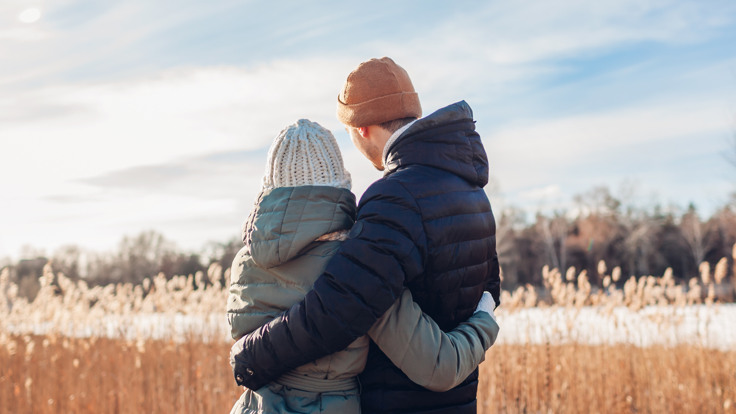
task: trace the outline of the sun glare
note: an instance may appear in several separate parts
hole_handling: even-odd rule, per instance
[[[21,12],[18,16],[18,20],[23,23],[27,23],[28,24],[36,22],[40,19],[41,15],[41,10],[37,8],[30,8]]]

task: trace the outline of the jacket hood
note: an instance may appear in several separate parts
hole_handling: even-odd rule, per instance
[[[388,151],[385,163],[385,176],[399,169],[414,164],[423,165],[446,170],[465,179],[481,187],[487,185],[489,172],[487,156],[480,137],[475,130],[472,109],[464,100],[438,110],[424,118],[419,119],[406,130],[392,145]]]
[[[243,233],[244,242],[250,246],[251,257],[258,266],[269,268],[283,264],[298,255],[321,235],[351,228],[354,223],[356,214],[355,195],[348,190],[334,187],[322,186],[300,186],[298,187],[282,187],[264,191],[259,196],[253,211],[244,226]]]

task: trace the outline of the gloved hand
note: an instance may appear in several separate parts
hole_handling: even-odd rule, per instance
[[[495,302],[492,295],[488,291],[484,291],[482,296],[480,300],[474,313],[481,312],[485,312],[489,314],[496,324],[497,322],[494,312]]]
[[[235,380],[238,386],[244,386],[253,390],[258,390],[268,382],[255,373],[250,364],[244,358],[243,351],[245,344],[246,335],[233,344],[231,348],[229,361],[232,368]]]

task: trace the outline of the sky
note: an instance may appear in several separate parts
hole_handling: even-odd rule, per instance
[[[159,0],[2,0],[0,10],[0,257],[19,258],[29,245],[49,254],[70,243],[96,252],[113,251],[123,236],[155,229],[183,250],[197,252],[206,244],[236,238],[260,187],[269,145],[282,128],[306,117],[334,131],[358,196],[381,175],[356,151],[335,115],[337,95],[348,73],[364,60],[388,55],[407,70],[420,97],[425,115],[461,99],[470,103],[489,158],[492,183],[486,188],[497,216],[510,207],[521,209],[532,217],[537,212],[574,208],[573,197],[602,185],[639,207],[695,205],[703,217],[725,204],[736,187],[736,169],[726,161],[736,133],[736,2],[666,0],[448,1],[298,2]]]

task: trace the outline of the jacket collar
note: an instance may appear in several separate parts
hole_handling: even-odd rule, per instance
[[[400,169],[413,165],[423,165],[447,171],[481,187],[488,183],[488,159],[480,137],[476,131],[471,108],[464,100],[440,109],[429,115],[416,121],[400,134],[387,148],[384,163],[384,176],[389,175]]]

